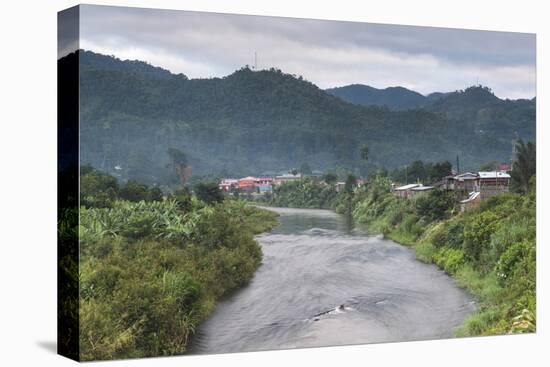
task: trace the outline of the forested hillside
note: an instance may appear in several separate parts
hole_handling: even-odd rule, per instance
[[[391,87],[383,89],[378,89],[370,86],[358,84],[354,84],[346,86],[326,89],[327,93],[331,94],[351,103],[369,106],[375,105],[378,106],[384,106],[394,110],[400,110],[418,108],[424,106],[432,102],[428,98],[417,92],[401,87]]]
[[[525,139],[533,139],[535,132],[535,105],[529,101],[509,101],[474,112],[446,101],[450,96],[439,99],[434,112],[421,110],[391,111],[386,108],[353,105],[329,94],[302,78],[275,69],[255,71],[245,67],[223,78],[192,79],[137,61],[124,61],[86,51],[79,51],[81,87],[80,91],[81,145],[81,161],[126,179],[134,179],[151,184],[169,184],[172,173],[167,149],[176,148],[185,152],[195,174],[243,175],[288,169],[306,163],[315,170],[340,168],[363,174],[379,166],[396,167],[416,159],[428,161],[453,160],[459,154],[464,168],[477,166],[491,160],[507,160],[511,154],[511,141],[517,134]],[[367,143],[370,150],[369,164],[361,160],[358,148]],[[76,53],[59,60],[63,63],[79,62]]]

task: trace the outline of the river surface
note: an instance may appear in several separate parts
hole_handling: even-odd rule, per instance
[[[188,353],[218,353],[404,341],[453,337],[453,332],[475,308],[474,300],[464,291],[458,288],[453,279],[435,266],[417,261],[411,249],[360,229],[352,229],[348,221],[331,211],[302,209],[270,208],[280,214],[280,225],[271,232],[256,237],[263,248],[263,262],[248,285],[221,301],[209,318],[200,325]]]

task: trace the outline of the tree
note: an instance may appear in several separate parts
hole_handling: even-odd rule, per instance
[[[183,188],[176,190],[173,194],[173,198],[175,198],[179,209],[184,211],[187,212],[191,211],[193,206],[192,194],[191,193],[187,187],[183,187]]]
[[[421,195],[416,201],[416,210],[419,215],[431,221],[441,220],[447,218],[455,205],[455,199],[453,194],[444,190],[434,189],[426,195]]]
[[[179,165],[184,168],[187,164],[187,157],[185,153],[180,150],[176,148],[168,148],[167,152],[170,157],[172,164],[173,168],[176,169],[176,166]]]
[[[491,161],[489,162],[484,164],[480,166],[479,170],[482,171],[494,171],[498,165],[498,162],[496,161]]]
[[[298,170],[297,169],[293,169],[289,172],[293,175],[296,176],[298,174]]]
[[[515,158],[512,165],[511,178],[511,186],[514,191],[525,193],[525,192],[529,191],[529,181],[536,173],[536,148],[535,143],[531,142],[525,143],[520,138],[515,146]]]
[[[431,172],[429,173],[430,177],[430,181],[435,182],[439,181],[440,180],[444,177],[448,176],[452,174],[452,164],[448,161],[441,161],[443,162],[438,162],[433,165],[430,170]]]
[[[162,201],[163,199],[163,193],[161,189],[157,187],[153,187],[150,189],[149,196],[149,200],[152,201]]]
[[[367,161],[369,157],[369,150],[368,145],[364,144],[362,146],[360,150],[361,159],[365,161]]]
[[[352,174],[348,174],[347,178],[345,182],[345,186],[344,188],[347,193],[351,193],[353,192],[353,188],[356,186],[357,182],[357,177]]]
[[[330,172],[323,175],[323,179],[326,184],[331,185],[335,184],[337,182],[337,178],[338,178],[336,174]]]
[[[313,172],[312,171],[308,163],[303,163],[300,168],[300,173],[303,175],[309,175]]]
[[[426,177],[426,170],[423,161],[419,160],[417,160],[412,162],[410,166],[408,168],[408,180],[411,181],[419,181],[423,182]]]
[[[134,202],[145,200],[146,202],[149,198],[149,191],[147,186],[132,180],[129,180],[120,190],[119,194],[122,199]]]
[[[195,188],[195,192],[198,198],[208,204],[218,203],[223,201],[224,197],[219,187],[217,182],[211,181],[213,182],[202,182],[198,184]]]
[[[188,166],[188,162],[186,154],[180,150],[176,148],[170,148],[166,151],[170,157],[172,165],[172,169],[179,179],[182,186],[185,184],[190,174],[191,166]]]

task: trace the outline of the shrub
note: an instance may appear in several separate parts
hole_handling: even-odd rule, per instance
[[[418,215],[430,221],[436,221],[448,218],[455,205],[455,199],[453,193],[438,189],[434,189],[425,195],[422,195],[416,199],[415,206]]]
[[[121,188],[119,194],[122,199],[134,202],[145,201],[149,199],[149,190],[147,186],[132,180],[130,180]]]
[[[433,257],[436,249],[435,248],[431,243],[427,242],[421,242],[415,246],[415,251],[417,258],[424,262],[429,263],[433,261]]]
[[[441,248],[435,253],[434,258],[434,262],[449,274],[455,274],[464,263],[464,253],[461,249],[445,248]]]
[[[466,256],[475,263],[478,264],[481,257],[482,252],[486,251],[489,247],[491,236],[495,231],[496,227],[496,223],[498,219],[497,215],[490,211],[485,211],[476,215],[469,219],[464,228],[464,236],[463,249]]]
[[[217,203],[223,201],[224,197],[219,187],[217,182],[205,182],[203,183],[199,183],[195,188],[195,192],[198,198],[208,204]]]

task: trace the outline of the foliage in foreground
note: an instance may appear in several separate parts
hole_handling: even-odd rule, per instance
[[[533,185],[527,194],[503,194],[484,201],[479,207],[461,214],[444,193],[438,191],[410,200],[398,199],[388,192],[388,181],[379,180],[370,184],[369,189],[359,194],[353,214],[356,221],[368,224],[370,228],[383,232],[387,236],[401,243],[413,246],[420,260],[434,263],[456,278],[459,284],[474,294],[479,300],[477,312],[467,320],[462,328],[457,331],[457,335],[491,335],[509,333],[534,332],[536,327],[536,209],[535,190]]]
[[[192,196],[182,205],[176,200],[130,202],[117,199],[104,208],[81,207],[80,214],[80,351],[82,360],[133,358],[183,353],[198,323],[209,314],[220,297],[247,283],[262,260],[261,250],[253,235],[267,230],[276,224],[275,214],[234,201],[224,201],[210,206]]]

